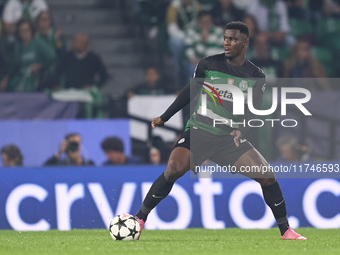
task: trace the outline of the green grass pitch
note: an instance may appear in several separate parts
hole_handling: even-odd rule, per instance
[[[195,255],[202,254],[216,255],[221,254],[238,254],[242,255],[253,254],[265,255],[294,254],[320,254],[324,255],[335,254],[340,254],[340,240],[339,229],[324,229],[302,228],[297,231],[307,237],[308,241],[281,241],[279,235],[278,229],[258,230],[231,229],[217,230],[196,229],[178,230],[144,230],[140,240],[138,241],[116,241],[112,240],[107,230],[83,230],[61,231],[53,230],[45,232],[19,232],[7,230],[0,231],[0,254],[8,255],[15,254],[33,255],[40,254],[69,254],[73,255],[80,254],[87,254],[104,255],[113,254],[117,255],[132,254],[136,255],[171,254],[179,255],[186,254],[191,254]]]

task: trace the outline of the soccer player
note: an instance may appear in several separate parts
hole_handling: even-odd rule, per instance
[[[237,128],[233,125],[212,126],[213,118],[238,120],[232,113],[232,95],[220,84],[214,86],[219,89],[219,94],[222,101],[221,105],[208,102],[205,115],[196,107],[188,123],[185,131],[179,139],[170,155],[166,169],[154,182],[145,198],[136,218],[143,229],[147,217],[151,210],[164,198],[169,194],[175,181],[195,166],[201,165],[207,158],[222,166],[235,166],[238,171],[244,166],[269,166],[263,157],[244,137],[250,128],[242,125]],[[265,76],[261,69],[256,66],[245,58],[246,49],[249,43],[249,31],[247,25],[242,22],[236,21],[227,24],[224,33],[224,53],[208,57],[199,62],[193,78],[201,78],[212,83],[216,80],[223,79],[229,85],[237,86],[246,94],[248,86],[253,88],[253,104],[255,109],[260,109],[265,85]],[[273,172],[268,172],[260,176],[249,173],[240,173],[255,180],[261,185],[265,202],[271,209],[281,233],[281,239],[306,240],[306,238],[297,233],[289,227],[285,202],[279,185]],[[161,126],[193,99],[201,90],[195,82],[194,82],[184,88],[169,108],[159,117],[153,119],[151,124],[153,128]],[[253,116],[248,109],[245,114],[245,120]]]

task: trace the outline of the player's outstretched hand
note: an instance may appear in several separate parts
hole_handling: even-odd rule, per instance
[[[241,132],[238,130],[234,130],[229,134],[233,136],[234,136],[234,142],[237,147],[239,147],[239,141],[241,137]]]
[[[164,124],[165,122],[161,120],[161,118],[159,117],[157,117],[153,119],[151,123],[151,126],[154,128],[160,126],[164,126]]]

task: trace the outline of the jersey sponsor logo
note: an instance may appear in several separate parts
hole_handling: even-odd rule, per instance
[[[208,87],[217,97],[218,98],[221,105],[222,107],[222,101],[219,95],[215,89],[211,86],[205,83],[202,83],[202,85]],[[214,101],[215,105],[217,105],[216,101],[214,97],[211,92],[210,92],[204,88],[200,88],[200,89],[208,94],[209,94],[213,101]],[[205,99],[206,101],[206,96]]]
[[[224,99],[229,100],[233,100],[233,94],[228,90],[223,90],[222,88],[214,87],[213,87],[217,94]]]
[[[179,140],[178,143],[179,144],[183,143],[185,140],[185,138],[183,138]]]
[[[230,85],[234,85],[234,79],[228,78],[227,84]]]
[[[246,80],[242,80],[239,84],[239,88],[243,91],[246,91],[248,88],[248,82]]]
[[[213,77],[212,75],[211,80],[222,79],[219,77]]]

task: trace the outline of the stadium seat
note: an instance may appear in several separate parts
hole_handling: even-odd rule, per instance
[[[323,44],[327,47],[332,50],[339,50],[340,48],[340,36],[339,31],[337,34],[329,35],[328,34],[327,39],[326,41],[325,39]]]
[[[312,34],[313,32],[313,28],[311,24],[307,20],[297,19],[289,19],[290,29],[290,33],[295,36],[305,35],[308,34]]]
[[[330,77],[337,77],[337,70],[335,66],[331,64],[324,64],[324,67],[326,72],[329,78]]]
[[[325,48],[319,47],[312,47],[311,52],[313,57],[321,62],[325,64],[331,63],[333,59],[333,57],[331,51]]]
[[[286,48],[280,47],[273,47],[271,50],[271,57],[275,60],[283,61],[286,60],[289,56],[289,52]]]
[[[323,19],[318,22],[317,27],[317,34],[318,38],[319,38],[325,35],[330,35],[338,33],[340,33],[340,20],[339,20],[331,18],[327,19]]]

